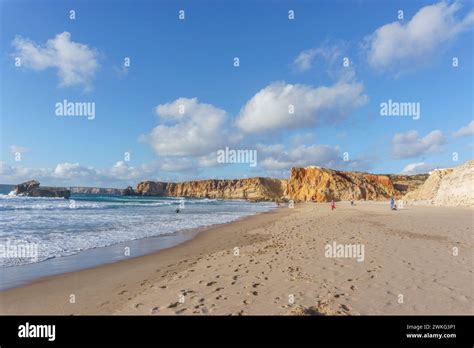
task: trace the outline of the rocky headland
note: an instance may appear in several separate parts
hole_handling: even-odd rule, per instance
[[[51,197],[64,198],[68,199],[72,193],[69,189],[60,187],[40,187],[40,182],[33,180],[28,181],[15,186],[14,191],[15,195],[34,197]]]

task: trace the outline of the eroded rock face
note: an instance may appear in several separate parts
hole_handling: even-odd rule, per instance
[[[346,200],[386,200],[393,196],[397,198],[402,196],[406,192],[421,184],[426,176],[421,175],[415,179],[410,176],[398,175],[396,177],[399,189],[393,185],[393,181],[390,175],[382,175],[354,172],[345,172],[315,167],[308,167],[304,168],[292,168],[289,180],[266,178],[259,177],[255,178],[232,180],[207,180],[173,183],[145,181],[138,184],[135,192],[140,195],[205,198],[236,199],[246,199],[254,201],[264,200],[273,201],[280,200],[327,202],[333,199],[337,201]]]
[[[292,168],[286,195],[290,199],[296,201],[304,201],[327,202],[333,200],[337,201],[364,200],[385,200],[397,194],[391,179],[386,175],[378,175],[365,173],[351,172],[344,172],[328,169],[316,167],[308,167],[304,168]]]
[[[32,180],[20,184],[16,186],[14,190],[16,195],[20,195],[32,197],[48,197],[69,198],[71,193],[69,189],[58,187],[40,187],[40,183],[36,180]]]
[[[474,159],[458,167],[447,169],[441,169],[432,171],[425,183],[416,190],[405,195],[403,199],[410,203],[427,204],[442,206],[474,206]]]
[[[137,194],[144,195],[148,195],[177,197],[213,198],[224,199],[247,199],[253,201],[258,201],[262,200],[273,201],[283,199],[286,187],[286,180],[256,177],[258,178],[239,179],[233,180],[207,180],[193,181],[178,183],[171,183],[147,181],[138,184],[136,190]]]
[[[389,174],[387,175],[392,181],[393,185],[395,189],[398,193],[398,197],[402,196],[410,192],[415,190],[419,187],[426,181],[430,174],[403,175],[397,174]]]
[[[16,195],[23,194],[24,194],[37,188],[40,186],[40,182],[39,182],[35,180],[31,180],[20,184],[16,186],[14,190]]]

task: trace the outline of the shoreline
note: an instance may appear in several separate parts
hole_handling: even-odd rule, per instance
[[[175,246],[195,237],[200,232],[208,228],[215,227],[261,213],[263,211],[269,211],[275,209],[277,205],[269,205],[265,207],[255,208],[255,211],[244,211],[236,216],[219,217],[217,213],[214,218],[204,221],[193,222],[193,216],[187,216],[183,213],[179,218],[181,222],[177,230],[162,233],[159,222],[154,222],[145,229],[138,227],[143,231],[151,231],[144,236],[134,239],[118,241],[109,245],[95,246],[80,250],[75,250],[71,253],[60,256],[52,256],[38,261],[0,268],[0,292],[28,284],[46,277],[82,270],[145,255]],[[39,248],[46,250],[47,245],[39,244]],[[187,224],[186,220],[192,219]],[[80,199],[86,202],[88,200]]]
[[[81,278],[88,279],[100,279],[102,275],[107,276],[112,273],[123,268],[141,268],[139,264],[144,263],[144,272],[153,271],[150,269],[156,267],[150,263],[164,264],[166,261],[173,262],[176,257],[181,258],[184,256],[189,256],[192,252],[194,257],[204,254],[196,250],[205,244],[209,244],[205,250],[212,250],[221,249],[222,243],[209,243],[215,239],[230,226],[242,229],[241,225],[252,224],[259,221],[264,215],[273,214],[280,210],[275,208],[271,210],[257,213],[257,214],[239,218],[233,221],[215,225],[205,226],[178,232],[179,233],[184,232],[191,233],[194,235],[178,244],[158,250],[142,255],[119,260],[69,272],[51,275],[35,279],[29,283],[5,289],[0,291],[0,314],[7,314],[8,310],[4,306],[12,294],[15,298],[18,293],[20,299],[23,299],[33,292],[37,294],[52,287],[58,290],[52,297],[58,296],[58,293],[64,293],[65,283],[72,281],[77,284],[77,281],[81,282]],[[43,311],[44,308],[37,312],[33,308],[33,313],[37,314],[51,313],[52,314],[65,314],[62,310],[63,306],[58,306],[59,312],[53,311]],[[120,283],[119,279],[112,279],[107,287],[113,288]],[[86,306],[87,311],[84,312],[80,309],[81,313],[97,314],[106,312],[88,311],[90,307]],[[33,314],[27,311],[21,312],[14,312],[9,314]],[[239,239],[240,236],[233,236],[232,240]],[[223,243],[226,245],[233,245],[237,243]],[[128,277],[126,281],[131,281]],[[81,290],[81,286],[76,287]]]
[[[331,211],[326,203],[297,203],[294,209],[280,208],[221,225],[206,228],[193,238],[178,245],[150,254],[92,268],[44,278],[27,285],[0,292],[0,314],[133,314],[137,315],[156,314],[201,314],[234,315],[265,314],[288,315],[315,314],[322,315],[399,314],[474,314],[472,289],[473,271],[472,208],[463,208],[410,206],[395,212],[390,211],[387,205],[376,202],[358,202],[353,206],[346,202],[339,202],[335,211]],[[333,242],[342,243],[361,244],[365,246],[365,256],[361,263],[353,258],[331,258],[324,255],[324,246]],[[451,253],[454,245],[461,251],[455,258]],[[405,299],[404,304],[398,303],[396,297],[402,293]],[[235,247],[239,248],[239,254],[235,255]],[[71,295],[76,302],[70,304]],[[289,303],[291,296],[295,302]]]
[[[261,214],[275,210],[277,206],[266,211],[260,212],[250,215],[239,217],[232,221],[197,227],[188,228],[158,235],[125,241],[102,247],[96,247],[79,251],[75,254],[51,258],[33,263],[1,268],[2,278],[11,278],[7,284],[4,279],[0,285],[0,292],[28,285],[47,278],[98,267],[105,265],[128,260],[156,253],[166,249],[172,248],[194,238],[199,234],[209,229],[215,228]],[[124,251],[125,246],[129,248],[130,256],[125,256]]]

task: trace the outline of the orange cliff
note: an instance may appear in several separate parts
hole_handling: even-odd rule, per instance
[[[286,180],[258,177],[253,178],[229,180],[204,180],[175,183],[156,182],[148,181],[142,182],[137,185],[136,193],[140,195],[150,195],[174,197],[214,198],[225,199],[247,199],[253,201],[273,201],[281,199],[284,195],[286,187]]]
[[[333,199],[337,201],[344,200],[385,200],[393,196],[400,197],[407,192],[415,189],[424,182],[427,176],[387,175],[380,175],[356,172],[345,172],[311,166],[304,168],[292,168],[289,180],[258,177],[253,178],[229,180],[204,180],[172,183],[148,181],[140,182],[133,194],[152,196],[207,198],[230,199],[246,199],[252,201],[272,201],[285,200],[326,202]]]
[[[304,168],[292,168],[286,194],[288,198],[297,201],[308,201],[325,202],[333,200],[338,201],[361,200],[384,200],[392,196],[397,196],[398,194],[389,176],[354,172],[345,172],[311,166]]]

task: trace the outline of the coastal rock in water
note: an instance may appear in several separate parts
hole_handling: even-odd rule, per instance
[[[132,196],[136,194],[134,190],[131,186],[127,186],[127,188],[121,191],[121,195],[126,196]]]
[[[425,183],[416,190],[405,195],[403,199],[411,203],[431,204],[439,206],[474,206],[474,159],[460,166],[454,168],[433,170]]]
[[[20,184],[16,186],[14,190],[15,194],[20,195],[32,197],[52,197],[69,198],[71,193],[69,189],[58,187],[40,187],[40,183],[35,180],[31,180]]]
[[[39,182],[35,180],[31,180],[26,182],[25,182],[15,186],[14,190],[16,195],[24,194],[37,188],[40,186],[40,182]]]
[[[205,180],[176,183],[155,182],[149,181],[142,182],[137,185],[136,192],[141,195],[152,196],[186,197],[203,198],[234,199],[247,199],[253,201],[258,201],[262,200],[271,201],[283,199],[286,186],[286,180],[257,177],[255,178],[228,180]]]
[[[333,200],[337,201],[362,200],[385,200],[390,197],[394,196],[398,193],[394,187],[392,181],[389,176],[354,172],[345,172],[311,166],[304,168],[292,168],[286,194],[287,198],[296,201],[306,201],[327,202]]]

